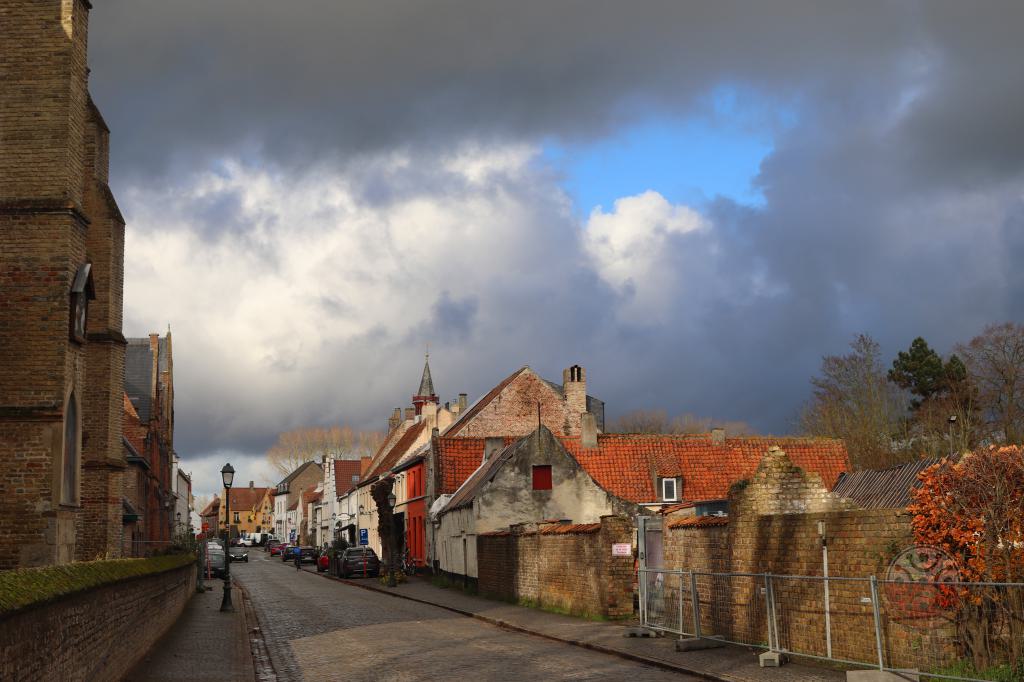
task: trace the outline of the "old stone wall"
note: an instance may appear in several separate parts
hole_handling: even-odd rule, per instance
[[[176,620],[194,591],[196,571],[194,565],[189,565],[161,573],[126,580],[67,597],[52,603],[12,613],[0,618],[0,679],[7,681],[34,680],[90,681],[119,680],[136,663]]]
[[[829,577],[853,579],[828,581],[832,657],[869,662],[877,660],[873,611],[870,600],[870,575],[884,580],[888,564],[899,552],[913,544],[909,513],[896,509],[857,509],[847,501],[830,495],[818,481],[798,469],[777,453],[770,453],[750,483],[731,497],[728,523],[668,517],[663,526],[664,566],[707,573],[771,574],[780,646],[793,651],[825,657],[827,649],[824,581],[805,578],[824,576],[823,544],[827,544]],[[750,643],[767,642],[767,606],[763,575],[730,576],[698,575],[702,633]],[[953,634],[945,624],[931,621],[914,612],[893,586],[882,583],[879,587],[885,660],[898,666],[932,665],[950,650]]]
[[[598,524],[567,526],[552,525],[483,534],[477,537],[478,588],[482,595],[504,600],[520,602],[577,615],[617,618],[632,615],[633,556],[612,557],[612,544],[632,542],[632,525],[629,520],[616,516],[604,516]]]

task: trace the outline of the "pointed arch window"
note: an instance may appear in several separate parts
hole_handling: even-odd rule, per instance
[[[72,391],[67,404],[64,421],[64,449],[62,473],[61,499],[62,503],[71,505],[78,504],[78,480],[80,451],[80,434],[78,408],[76,392]]]

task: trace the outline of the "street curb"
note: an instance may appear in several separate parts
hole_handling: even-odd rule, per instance
[[[450,606],[403,594],[395,593],[384,588],[345,579],[313,570],[308,572],[351,586],[439,608],[484,622],[500,628],[534,636],[614,656],[628,660],[675,672],[688,674],[716,682],[748,682],[742,678],[712,673],[704,670],[691,668],[660,659],[647,657],[589,642],[556,636],[534,630],[499,619],[493,618]]]

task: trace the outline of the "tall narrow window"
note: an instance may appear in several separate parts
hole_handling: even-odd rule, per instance
[[[534,465],[532,468],[532,486],[533,490],[552,490],[552,469],[550,465]]]
[[[77,504],[77,497],[79,458],[79,426],[77,402],[76,394],[72,392],[68,400],[64,423],[64,445],[63,468],[61,495],[61,501],[66,504]]]

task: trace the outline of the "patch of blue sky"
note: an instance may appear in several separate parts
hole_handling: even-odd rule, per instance
[[[742,114],[734,91],[722,90],[713,95],[704,113],[683,119],[651,117],[625,127],[612,135],[594,140],[563,142],[549,139],[544,145],[540,161],[553,167],[562,178],[562,185],[572,199],[579,215],[587,215],[599,205],[608,212],[616,199],[654,189],[672,202],[701,208],[720,195],[753,207],[763,206],[764,198],[754,182],[762,161],[773,151],[773,136],[780,129],[796,123],[792,112],[775,112],[760,125]]]

